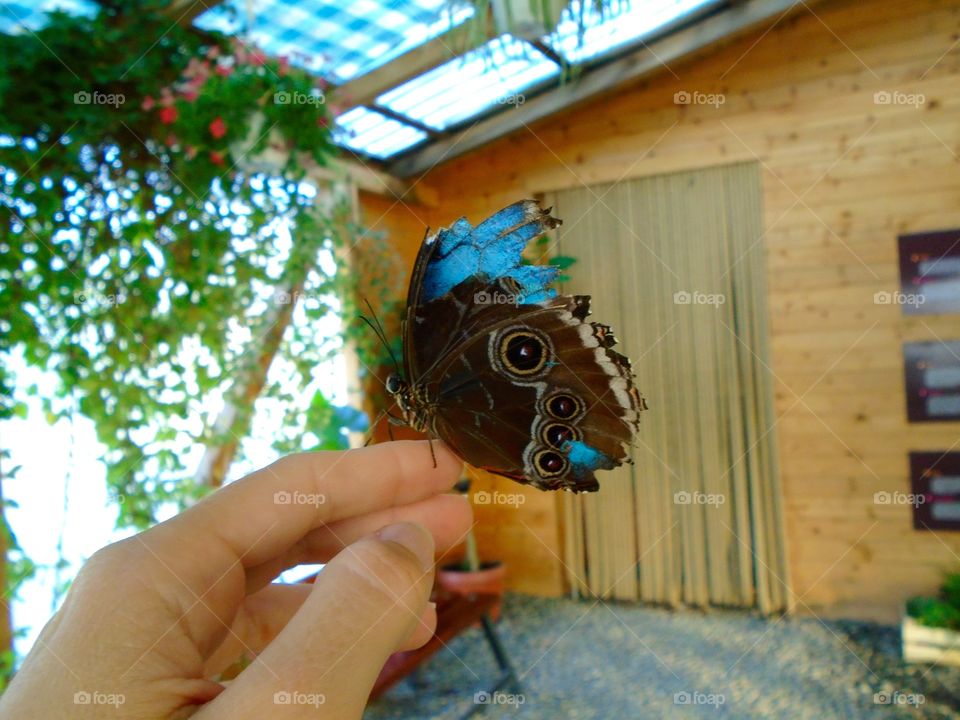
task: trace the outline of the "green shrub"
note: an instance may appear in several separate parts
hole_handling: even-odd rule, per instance
[[[948,573],[941,587],[938,597],[919,597],[910,599],[907,604],[907,614],[917,620],[920,624],[931,627],[946,628],[960,632],[960,573]]]

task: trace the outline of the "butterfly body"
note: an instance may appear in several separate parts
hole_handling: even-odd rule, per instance
[[[608,326],[588,321],[589,296],[559,296],[551,286],[557,268],[521,264],[521,251],[532,238],[560,223],[532,201],[522,201],[501,211],[474,228],[464,219],[426,239],[415,264],[404,325],[404,378],[393,374],[387,384],[407,425],[441,439],[470,464],[543,489],[596,490],[595,470],[613,468],[628,460],[629,448],[644,402],[633,383],[628,360],[611,349],[616,340]]]

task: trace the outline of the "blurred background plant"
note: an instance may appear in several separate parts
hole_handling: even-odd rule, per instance
[[[347,447],[347,432],[366,427],[362,413],[332,403],[329,395],[329,361],[353,338],[364,362],[377,367],[380,352],[353,323],[340,324],[340,316],[354,313],[356,276],[342,263],[348,239],[362,236],[348,199],[320,206],[317,187],[305,180],[306,164],[324,165],[334,153],[327,88],[287,58],[268,58],[252,46],[173,22],[162,0],[102,2],[90,18],[54,13],[40,31],[0,36],[0,302],[0,420],[27,416],[28,399],[39,400],[46,423],[78,415],[91,419],[102,447],[109,493],[117,505],[117,527],[142,528],[154,523],[161,509],[181,507],[221,483],[250,433],[253,416],[268,405],[274,409],[269,434],[276,452]],[[11,599],[34,569],[2,517],[4,598]],[[54,395],[18,380],[28,366],[41,369],[57,378]],[[282,151],[285,162],[269,171],[250,170],[246,160],[270,149]],[[6,603],[0,645],[5,677],[12,666],[12,623]],[[16,475],[9,448],[0,448],[0,485]],[[199,467],[185,464],[199,448],[207,450]]]
[[[953,572],[945,575],[939,594],[935,597],[917,597],[910,600],[907,605],[907,614],[915,619],[921,624],[929,627],[944,628],[960,632],[960,572]]]

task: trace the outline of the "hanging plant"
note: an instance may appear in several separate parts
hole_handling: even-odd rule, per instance
[[[161,89],[159,95],[144,97],[142,108],[153,113],[166,134],[162,138],[174,160],[174,171],[188,184],[206,188],[216,178],[270,148],[282,151],[286,161],[281,171],[293,177],[302,177],[307,169],[301,166],[303,154],[322,166],[336,151],[331,139],[332,116],[335,111],[328,99],[326,81],[290,64],[288,57],[270,58],[254,46],[233,38],[226,49],[216,45],[209,48],[202,58],[192,58],[177,82]]]

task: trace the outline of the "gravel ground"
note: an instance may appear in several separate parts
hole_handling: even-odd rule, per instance
[[[498,631],[523,681],[522,696],[499,696],[500,704],[487,707],[476,717],[562,720],[668,718],[765,718],[788,719],[960,717],[960,668],[909,666],[901,662],[898,628],[864,623],[824,623],[812,618],[768,620],[739,611],[672,611],[641,606],[507,595]],[[498,671],[479,628],[460,636],[416,674],[400,683],[367,710],[366,720],[406,718],[457,718],[474,706],[474,693],[490,686]],[[923,696],[922,705],[875,703],[875,692],[906,701]]]

